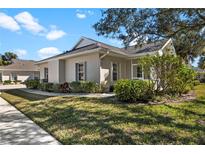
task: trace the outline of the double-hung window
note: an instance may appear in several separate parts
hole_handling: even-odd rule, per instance
[[[44,68],[44,79],[48,80],[48,68]]]
[[[11,80],[13,81],[17,81],[17,74],[16,73],[12,73],[11,76]]]
[[[112,63],[112,67],[111,65],[112,69],[112,73],[111,75],[112,77],[112,81],[117,81],[118,80],[119,72],[118,64],[116,63]]]
[[[135,79],[143,79],[144,77],[142,65],[136,64],[132,64],[132,78]]]
[[[84,63],[76,63],[76,81],[85,81],[86,79],[86,62],[82,62]]]

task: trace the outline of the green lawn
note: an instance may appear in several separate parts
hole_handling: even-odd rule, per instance
[[[205,85],[200,85],[195,88],[195,92],[197,93],[197,100],[190,102],[186,102],[178,104],[150,105],[122,104],[110,100],[102,99],[86,98],[64,97],[52,97],[48,98],[43,96],[32,95],[18,90],[10,90],[0,95],[23,112],[34,121],[54,136],[61,142],[64,144],[205,144]]]

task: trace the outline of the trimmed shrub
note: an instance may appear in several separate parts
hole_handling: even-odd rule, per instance
[[[40,83],[38,87],[40,90],[44,91],[53,92],[53,83]]]
[[[2,83],[5,85],[11,84],[13,82],[10,80],[6,80]]]
[[[94,82],[88,81],[82,81],[78,82],[74,81],[75,82],[71,82],[70,85],[71,92],[76,93],[94,93],[103,92],[105,88],[104,89],[103,85],[100,85]]]
[[[53,92],[59,93],[60,91],[61,93],[61,84],[53,84]]]
[[[74,81],[70,83],[71,92],[75,93],[79,93],[82,92],[81,83],[81,82]]]
[[[27,88],[35,89],[39,88],[39,84],[40,84],[39,80],[28,80],[24,82],[26,83],[25,84]]]
[[[170,94],[174,95],[178,94],[180,95],[184,93],[188,93],[192,88],[193,90],[194,85],[194,81],[196,76],[196,73],[192,69],[185,65],[181,65],[177,70],[177,73],[174,79],[169,81],[170,80],[168,80],[170,84],[169,88],[167,88],[167,93]]]
[[[53,92],[53,83],[45,83],[45,91],[52,92]]]
[[[122,101],[129,102],[135,102],[139,100],[143,100],[143,101],[148,99],[147,95],[149,87],[147,82],[142,80],[129,80],[126,79],[122,80],[118,80],[115,85],[114,87],[114,91],[118,99]]]
[[[200,84],[200,81],[198,80],[194,80],[193,82],[194,86],[196,86]]]
[[[17,80],[13,81],[15,84],[18,84],[22,82],[21,80]]]

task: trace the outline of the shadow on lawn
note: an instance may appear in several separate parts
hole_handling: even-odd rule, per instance
[[[45,102],[32,103],[32,108],[29,110],[25,110],[25,114],[35,121],[42,127],[47,130],[65,144],[205,144],[205,127],[197,124],[192,125],[185,122],[182,123],[177,121],[176,116],[174,117],[168,114],[164,114],[152,111],[151,109],[147,110],[146,106],[124,104],[120,103],[115,103],[109,100],[103,99],[79,98],[75,99],[63,97],[54,101],[50,100]],[[186,117],[198,116],[199,119],[204,119],[204,114],[199,114],[193,111],[175,106],[169,105],[163,105],[167,108],[176,112],[181,112]],[[96,110],[90,110],[82,108],[78,108],[77,106],[86,102],[89,102],[88,108],[96,108]],[[107,104],[111,107],[107,110],[98,110],[99,107],[105,107]],[[196,105],[205,105],[203,101],[200,100],[196,100]],[[180,136],[179,130],[185,131],[190,135],[184,135]],[[123,111],[118,113],[112,112],[112,107],[121,111]],[[76,103],[69,105],[69,101],[76,101]],[[18,95],[23,98],[27,96],[21,94]],[[31,98],[34,100],[37,98]],[[93,104],[97,104],[97,106]]]
[[[117,105],[117,107],[121,108],[128,111],[123,113],[117,114],[109,113],[102,111],[91,111],[80,110],[73,107],[69,107],[64,109],[56,107],[49,107],[48,111],[47,109],[37,112],[33,113],[29,113],[29,115],[36,118],[45,118],[45,121],[41,122],[41,126],[45,128],[50,130],[60,140],[65,144],[205,144],[205,140],[203,138],[205,134],[202,133],[205,132],[205,127],[197,125],[190,125],[182,123],[177,123],[174,118],[167,116],[158,114],[154,112],[148,111],[142,106],[131,108],[125,105]],[[137,124],[137,126],[144,126],[152,128],[153,127],[158,127],[152,131],[146,131],[144,132],[137,129],[129,128],[129,124]],[[192,137],[188,136],[179,137],[176,129],[185,130],[191,133],[196,132]],[[125,128],[121,128],[117,127],[124,124],[128,124]],[[159,125],[169,127],[169,129],[162,129]],[[57,134],[62,132],[68,135],[61,136]],[[189,116],[193,112],[186,112],[185,115]],[[128,112],[135,116],[127,115]],[[199,116],[204,117],[203,114]],[[179,110],[174,108],[173,108],[175,110]]]
[[[17,96],[30,101],[34,101],[43,100],[49,98],[48,96],[38,95],[25,92],[18,89],[14,90],[16,89],[11,89],[13,90],[9,90],[5,91],[6,93]]]

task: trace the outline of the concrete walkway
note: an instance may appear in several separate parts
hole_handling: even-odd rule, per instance
[[[0,144],[13,144],[17,145],[21,144],[26,145],[55,145],[60,144],[58,141],[46,132],[23,114],[3,99],[0,96]]]
[[[47,92],[39,90],[27,89],[26,87],[25,89],[21,89],[21,90],[26,92],[40,95],[51,96],[69,96],[73,97],[71,96],[80,97],[88,97],[92,98],[90,97],[95,98],[103,98],[115,96],[115,94],[113,93],[61,93]]]

